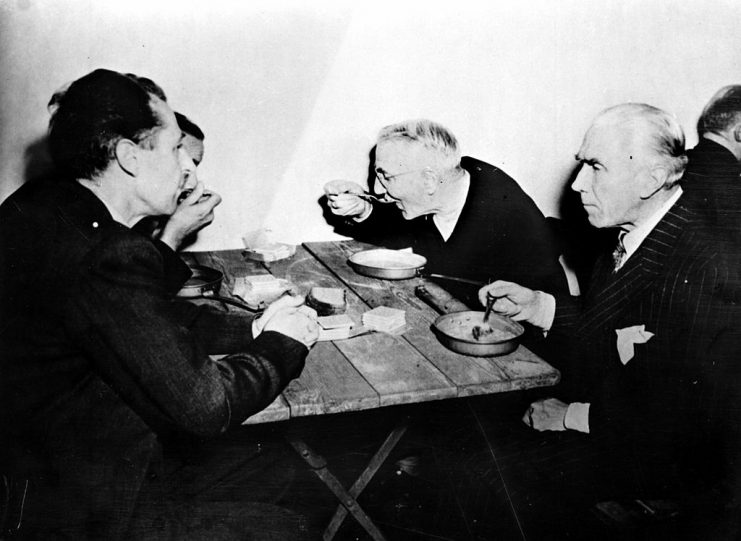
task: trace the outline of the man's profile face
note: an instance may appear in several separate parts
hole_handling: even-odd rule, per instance
[[[141,145],[138,150],[139,162],[139,168],[136,191],[139,198],[148,207],[150,215],[168,215],[173,213],[177,205],[177,198],[183,186],[185,180],[182,173],[187,166],[188,158],[182,146],[182,132],[178,126],[173,112],[167,103],[152,96],[152,108],[163,124],[153,135],[153,149],[148,149]]]
[[[645,171],[645,151],[636,144],[637,140],[630,131],[614,124],[603,124],[595,123],[588,131],[576,158],[582,164],[579,172],[571,187],[580,194],[582,204],[592,225],[599,228],[620,227],[634,223],[639,216],[639,208],[641,204],[640,189],[641,185],[640,177]]]
[[[204,156],[204,143],[192,135],[183,132],[182,146],[187,157],[183,171],[184,182],[183,187],[184,190],[192,190],[198,181],[196,169],[202,161]]]
[[[422,215],[427,214],[430,210],[424,188],[424,171],[427,166],[427,151],[419,144],[400,141],[385,141],[377,144],[375,165],[377,184],[376,193],[386,193],[386,198],[393,201],[402,212],[404,218],[410,220]]]

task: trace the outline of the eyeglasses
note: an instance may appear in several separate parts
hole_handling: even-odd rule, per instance
[[[382,170],[376,169],[375,171],[376,179],[383,182],[388,182],[398,177],[418,172],[424,170],[422,169],[413,170],[402,172],[392,175],[387,174],[386,172]]]

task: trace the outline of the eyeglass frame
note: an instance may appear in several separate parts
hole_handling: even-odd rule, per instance
[[[376,180],[387,183],[393,180],[398,177],[410,174],[419,172],[428,169],[427,167],[419,169],[406,171],[391,175],[386,174],[383,170],[375,169],[374,171]]]

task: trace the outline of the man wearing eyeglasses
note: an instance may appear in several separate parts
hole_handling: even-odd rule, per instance
[[[443,126],[428,120],[412,120],[384,127],[379,134],[375,152],[375,191],[382,198],[374,198],[357,183],[346,181],[332,181],[325,185],[328,207],[334,215],[345,217],[344,223],[337,225],[337,231],[361,240],[394,248],[410,247],[428,259],[427,271],[484,283],[508,276],[529,284],[538,284],[547,290],[566,291],[566,280],[558,259],[558,253],[543,215],[532,200],[512,178],[494,166],[469,157],[462,157],[456,137]],[[463,301],[476,301],[475,287],[447,281],[442,285]]]

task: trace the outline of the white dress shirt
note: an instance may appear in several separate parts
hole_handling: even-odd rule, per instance
[[[457,193],[453,195],[452,209],[444,214],[433,214],[433,222],[445,241],[449,239],[457,224],[466,202],[470,186],[470,174],[465,169],[463,178],[459,181]]]

